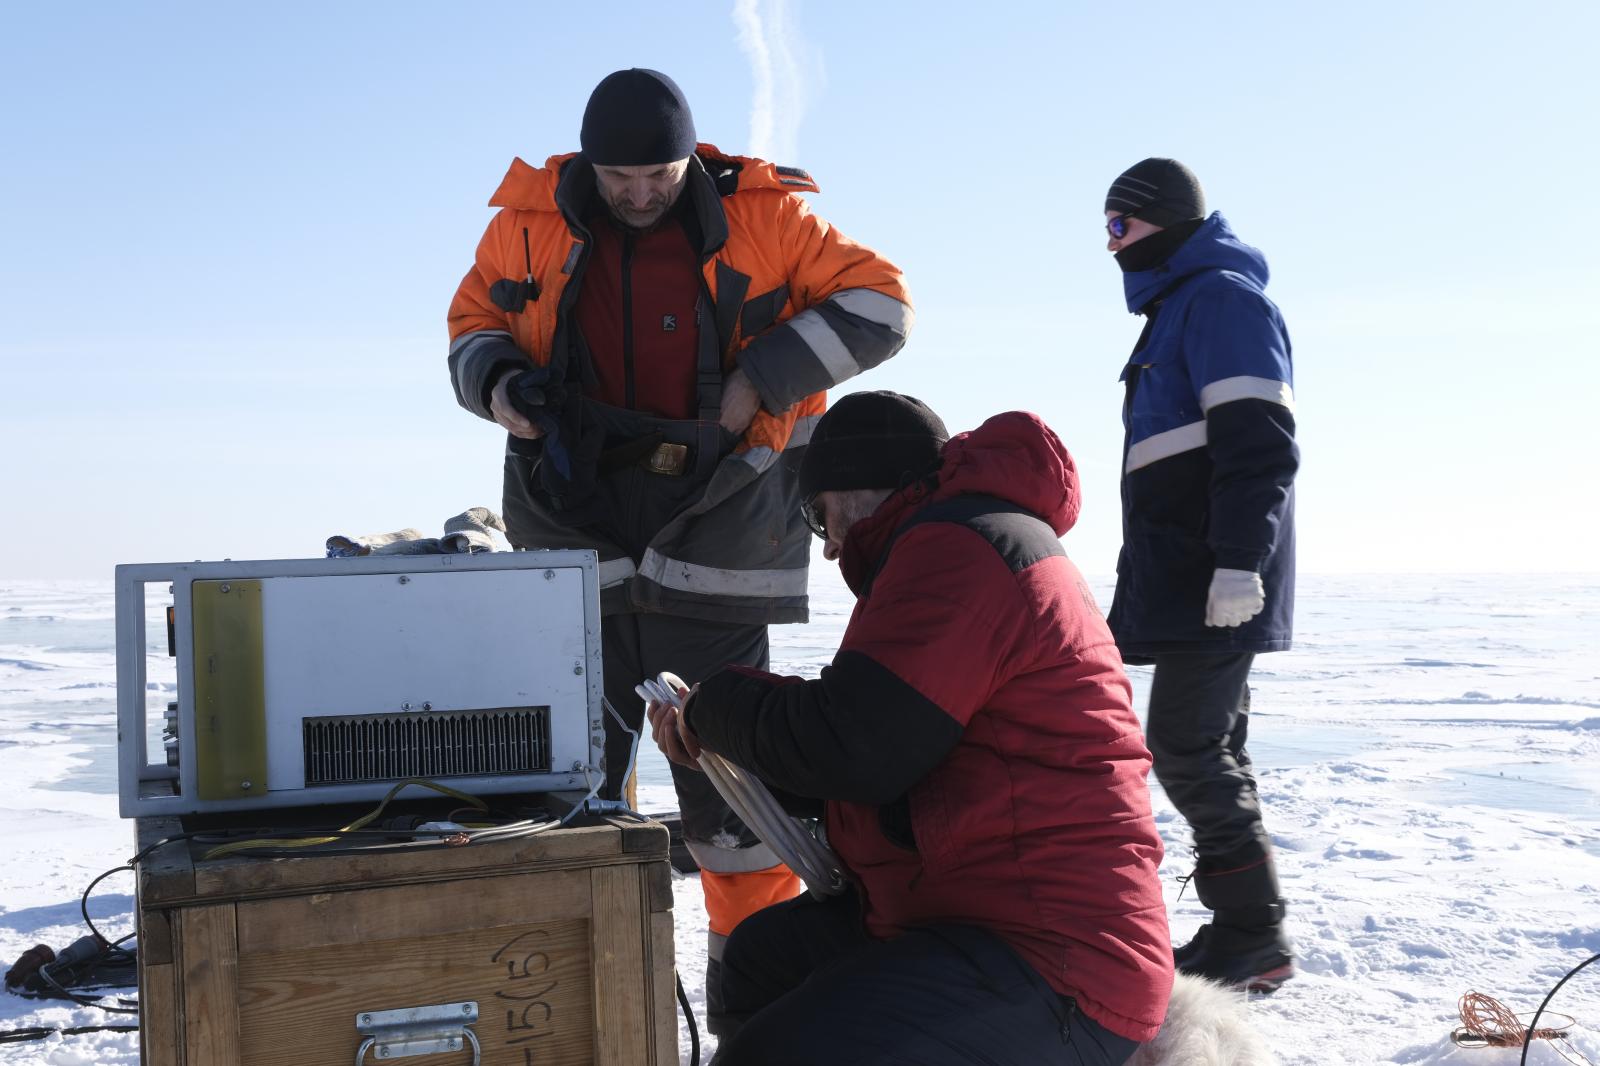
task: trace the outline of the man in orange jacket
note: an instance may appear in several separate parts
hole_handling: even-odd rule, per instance
[[[589,548],[600,556],[605,697],[637,729],[645,710],[632,688],[641,679],[669,669],[693,684],[727,663],[768,667],[767,624],[806,621],[809,532],[799,507],[795,476],[812,427],[825,408],[825,391],[890,357],[903,345],[914,316],[896,266],[812,215],[797,193],[818,191],[806,172],[698,144],[688,106],[675,82],[659,72],[634,68],[609,75],[594,91],[584,112],[580,153],[554,156],[540,169],[516,159],[489,204],[498,208],[449,309],[450,372],[459,404],[508,431],[503,506],[509,540],[517,548]],[[717,989],[722,942],[744,916],[798,892],[798,881],[727,809],[704,775],[673,766],[686,842],[701,868],[711,931],[707,989]],[[607,796],[621,793],[629,738],[607,720]],[[718,1029],[719,1004],[708,1001],[711,1028]]]

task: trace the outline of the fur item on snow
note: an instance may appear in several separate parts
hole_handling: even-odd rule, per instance
[[[1175,975],[1175,982],[1165,1021],[1154,1039],[1140,1047],[1128,1061],[1126,1066],[1275,1066],[1277,1061],[1262,1038],[1251,1026],[1248,1017],[1246,994],[1213,982],[1179,973]]]
[[[375,554],[380,555],[440,554],[439,539],[426,537],[414,527],[388,533],[372,534],[355,536],[337,535],[327,538],[326,545],[328,558],[358,557]]]
[[[412,528],[386,533],[357,536],[335,535],[326,539],[326,553],[328,558],[343,558],[375,555],[472,554],[476,553],[513,550],[503,535],[506,527],[498,514],[485,507],[474,507],[444,522],[444,536],[439,538],[425,537],[419,530]]]
[[[509,543],[504,539],[505,524],[498,514],[484,507],[474,507],[445,521],[443,528],[445,535],[440,538],[441,547],[446,552],[469,554],[511,550]]]

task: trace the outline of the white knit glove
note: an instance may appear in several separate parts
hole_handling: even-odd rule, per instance
[[[1209,591],[1206,610],[1205,625],[1213,627],[1233,627],[1241,625],[1260,613],[1264,606],[1265,599],[1263,582],[1259,574],[1255,572],[1220,568],[1215,570]]]

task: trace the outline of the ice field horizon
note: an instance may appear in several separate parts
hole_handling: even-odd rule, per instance
[[[1600,574],[1304,574],[1299,578],[1295,649],[1257,658],[1250,747],[1279,861],[1301,973],[1275,996],[1251,1001],[1251,1016],[1284,1064],[1501,1064],[1518,1062],[1515,1049],[1457,1049],[1449,1041],[1459,995],[1476,989],[1528,1013],[1564,973],[1600,947]],[[35,942],[61,946],[82,934],[77,897],[89,879],[132,854],[132,825],[117,818],[113,601],[111,581],[0,579],[0,770],[9,786],[0,806],[10,847],[0,875],[0,959],[7,965]],[[812,623],[772,628],[773,669],[814,677],[836,647],[852,602],[834,567],[814,566]],[[132,1034],[99,1033],[0,1047],[0,1063],[137,1063]],[[1187,831],[1156,785],[1152,797],[1168,854],[1161,870],[1175,939],[1185,939],[1203,915],[1190,892],[1180,902],[1177,877],[1188,872]],[[679,969],[697,1011],[703,1001],[703,915],[693,877],[676,880]],[[1569,982],[1551,1008],[1573,1017],[1572,1045],[1600,1060],[1600,965]],[[0,1027],[97,1024],[109,1017],[92,1008],[46,1005],[0,993]],[[132,930],[132,877],[120,874],[97,889],[90,912],[103,927]],[[661,813],[675,807],[664,764],[647,741],[640,764],[642,810]],[[171,697],[163,639],[150,658],[152,707]],[[1149,670],[1131,668],[1136,704],[1142,712]],[[1528,1062],[1561,1063],[1550,1045],[1535,1044]],[[1102,609],[1109,605],[1111,581],[1090,579]]]

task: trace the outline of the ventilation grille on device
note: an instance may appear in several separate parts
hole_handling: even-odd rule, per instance
[[[550,727],[548,706],[455,712],[309,718],[303,721],[306,786],[387,781],[413,777],[428,778],[546,773],[550,771]]]

